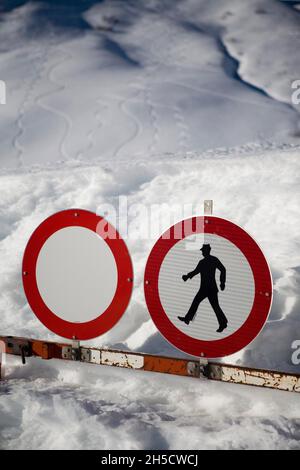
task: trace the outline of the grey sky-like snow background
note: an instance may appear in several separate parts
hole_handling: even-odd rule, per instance
[[[78,207],[95,211],[105,203],[117,204],[119,196],[127,196],[129,204],[192,204],[200,214],[204,199],[214,199],[215,214],[243,226],[259,243],[269,261],[274,281],[274,299],[269,321],[257,339],[243,351],[225,361],[298,373],[300,365],[292,365],[292,342],[300,338],[299,288],[300,284],[299,222],[300,136],[300,105],[291,103],[292,82],[300,78],[300,16],[298,4],[276,0],[213,0],[43,1],[7,0],[0,5],[0,78],[7,84],[7,104],[0,106],[0,334],[56,339],[34,316],[26,301],[21,284],[21,259],[28,238],[37,225],[54,212],[71,207]],[[298,448],[300,436],[299,396],[226,384],[202,383],[195,380],[51,361],[31,360],[22,368],[18,360],[10,359],[7,368],[7,381],[0,386],[0,448],[127,448]],[[133,236],[126,241],[134,259],[135,287],[131,304],[123,318],[110,333],[87,343],[176,356],[181,355],[163,339],[154,326],[145,306],[142,286],[144,266],[154,240],[135,240]],[[147,222],[142,212],[129,220],[136,223],[136,230]]]

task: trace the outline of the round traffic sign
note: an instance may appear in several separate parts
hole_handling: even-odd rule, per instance
[[[54,333],[66,338],[82,340],[94,338],[108,331],[114,326],[124,313],[130,300],[133,284],[133,270],[130,256],[124,241],[114,227],[100,216],[89,211],[77,209],[71,209],[54,214],[42,222],[33,233],[29,240],[24,253],[22,269],[23,285],[27,299],[34,313],[45,326]]]
[[[267,262],[261,250],[253,238],[240,227],[227,220],[211,216],[203,216],[184,220],[173,226],[160,237],[152,249],[146,265],[144,282],[145,298],[151,316],[160,333],[173,345],[185,353],[199,357],[217,358],[233,354],[246,346],[257,336],[267,319],[272,301],[272,278]]]

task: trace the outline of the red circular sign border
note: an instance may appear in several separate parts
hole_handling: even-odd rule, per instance
[[[158,239],[151,251],[146,264],[144,279],[144,288],[146,303],[151,316],[157,328],[167,341],[180,350],[193,356],[200,357],[215,358],[227,356],[236,353],[252,342],[262,329],[268,317],[272,302],[272,278],[268,264],[259,246],[249,234],[240,227],[225,219],[212,216],[199,216],[181,221],[170,228]],[[211,341],[198,340],[187,335],[177,328],[168,318],[160,301],[158,287],[159,274],[161,265],[168,251],[179,241],[186,237],[196,233],[210,233],[226,238],[237,246],[247,259],[252,270],[255,286],[255,293],[252,309],[246,321],[237,331],[225,338]],[[174,238],[174,234],[179,233],[184,226],[184,235],[180,238]],[[185,348],[181,347],[184,342]]]
[[[24,291],[31,308],[40,321],[50,330],[60,336],[70,339],[85,340],[94,338],[107,332],[117,323],[124,313],[129,303],[133,287],[133,268],[130,255],[125,242],[115,228],[102,217],[92,212],[81,209],[68,209],[54,214],[43,221],[32,234],[25,249],[22,266],[22,275]],[[105,222],[105,229],[107,233],[116,233],[115,238],[103,238],[113,253],[118,271],[118,279],[116,291],[112,301],[105,311],[96,318],[90,321],[82,323],[75,323],[64,320],[51,311],[44,302],[38,289],[36,277],[36,265],[39,253],[46,240],[57,231],[68,227],[77,226],[89,229],[97,233],[97,227],[100,222]]]

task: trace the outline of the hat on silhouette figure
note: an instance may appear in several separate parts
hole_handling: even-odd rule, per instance
[[[211,247],[210,244],[203,244],[203,245],[200,249],[200,251],[211,251]]]

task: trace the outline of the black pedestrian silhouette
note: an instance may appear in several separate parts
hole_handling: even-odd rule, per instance
[[[201,281],[200,288],[193,301],[186,315],[184,316],[178,316],[178,319],[189,325],[190,321],[192,321],[195,316],[200,303],[207,297],[216,315],[219,325],[217,332],[221,332],[227,328],[228,321],[219,304],[218,295],[218,289],[215,277],[217,268],[220,272],[220,287],[222,291],[225,289],[226,275],[226,270],[225,268],[218,258],[210,255],[211,247],[209,244],[203,244],[201,250],[204,258],[200,260],[194,271],[182,276],[182,278],[185,282],[190,279],[199,274],[201,274]]]

